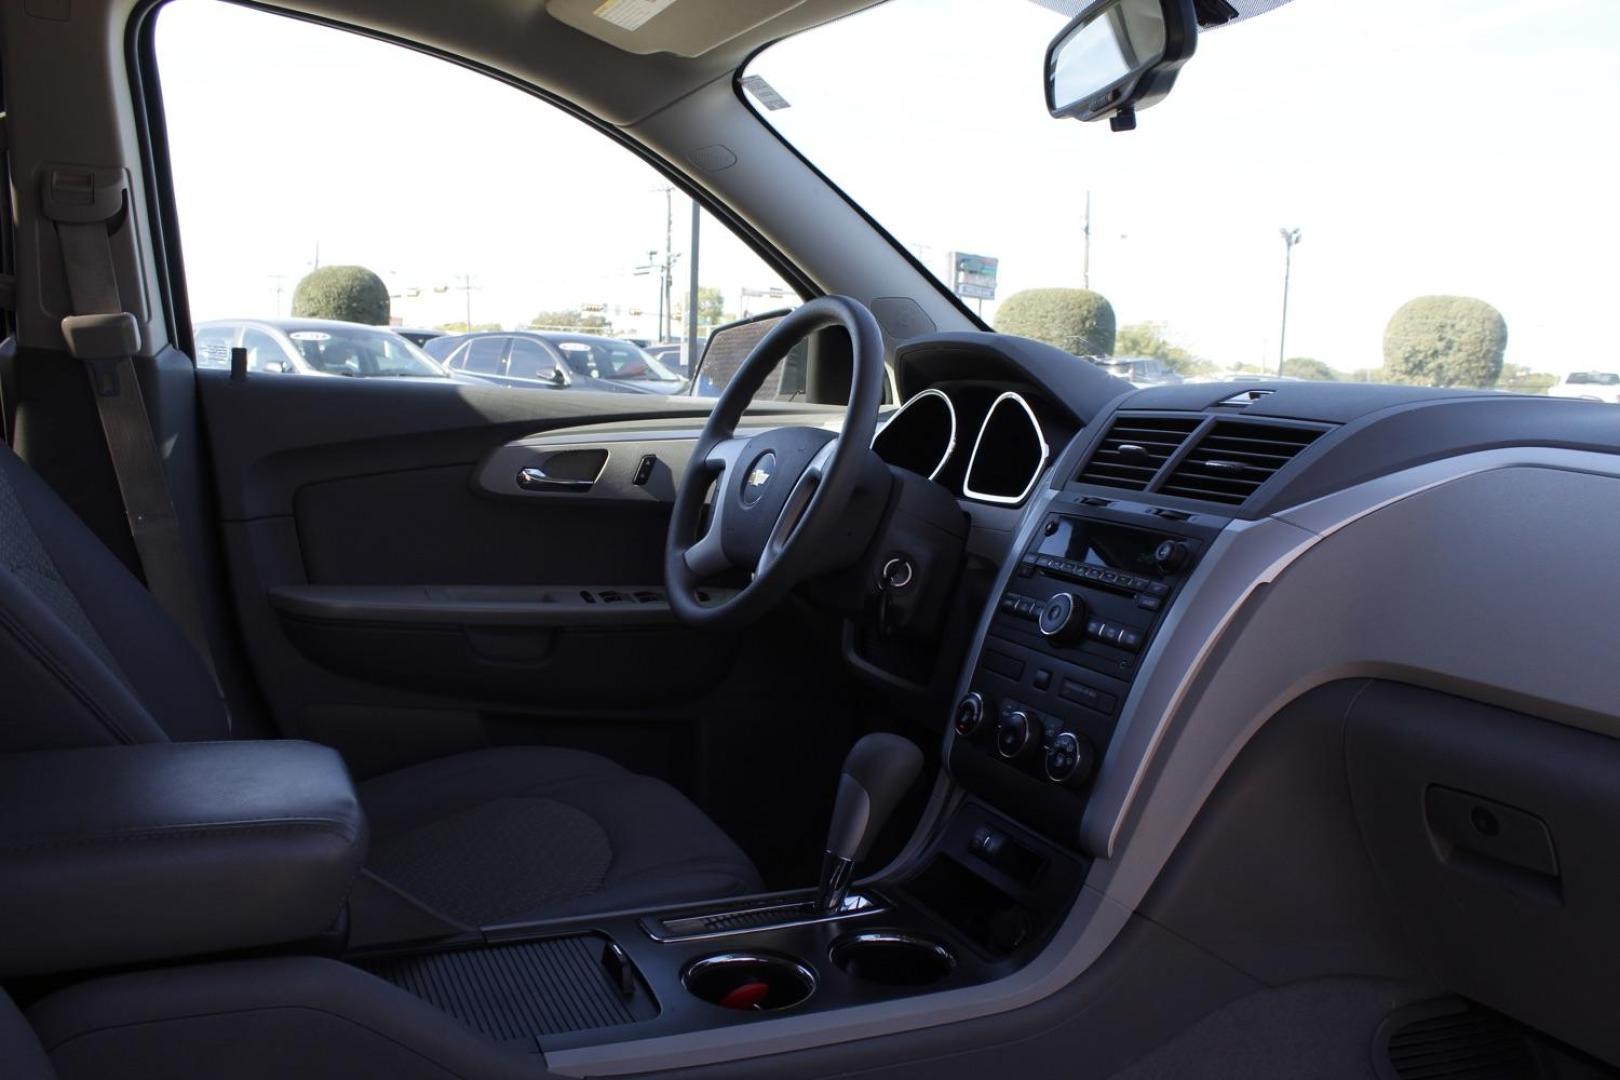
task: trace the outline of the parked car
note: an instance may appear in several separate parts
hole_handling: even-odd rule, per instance
[[[392,331],[419,347],[425,346],[427,342],[447,335],[447,331],[429,328],[407,327],[390,327]]]
[[[1121,356],[1086,357],[1091,362],[1111,374],[1129,381],[1139,387],[1180,383],[1184,380],[1164,361],[1153,357]]]
[[[477,332],[436,339],[428,344],[431,355],[441,360],[449,370],[462,376],[506,386],[568,388],[625,393],[678,394],[686,388],[688,381],[628,341],[584,334],[534,331]]]
[[[1620,405],[1620,373],[1604,371],[1580,371],[1567,374],[1548,390],[1548,395],[1553,397],[1574,398]]]
[[[229,368],[231,349],[238,346],[248,349],[248,370],[314,376],[425,378],[449,378],[445,369],[410,341],[389,328],[331,320],[309,319],[214,320],[197,324],[193,333],[198,368]]]
[[[684,339],[676,342],[657,344],[645,347],[644,351],[673,371],[685,378],[690,378],[693,365],[693,358],[687,356],[687,344]],[[702,337],[697,340],[694,357],[701,358],[707,342],[707,337]]]

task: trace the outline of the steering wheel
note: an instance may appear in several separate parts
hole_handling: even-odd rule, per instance
[[[699,437],[675,497],[665,555],[665,589],[674,614],[686,624],[702,627],[740,626],[758,619],[817,568],[817,546],[837,532],[840,514],[855,489],[876,430],[885,379],[883,338],[874,316],[862,303],[845,296],[826,296],[809,301],[791,312],[759,341],[722,392]],[[852,360],[847,412],[839,434],[820,427],[783,426],[742,438],[736,430],[743,412],[775,366],[808,334],[829,327],[843,327],[852,342]],[[737,568],[752,571],[751,581],[735,594],[712,603],[698,597],[700,583]],[[717,481],[708,531],[697,536],[706,492]]]

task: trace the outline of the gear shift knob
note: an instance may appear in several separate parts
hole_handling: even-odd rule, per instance
[[[870,734],[858,741],[847,755],[839,782],[817,897],[817,909],[825,914],[834,912],[842,905],[852,879],[854,864],[866,856],[879,832],[922,769],[923,754],[910,740],[891,734]]]

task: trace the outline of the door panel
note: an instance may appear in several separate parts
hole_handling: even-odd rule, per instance
[[[243,382],[204,370],[198,378],[214,458],[233,592],[251,663],[282,731],[337,745],[362,774],[489,741],[487,718],[498,715],[507,738],[517,717],[591,725],[664,723],[678,730],[703,711],[701,699],[726,683],[738,650],[734,636],[693,632],[670,619],[661,591],[663,543],[674,486],[709,405],[702,400],[371,380],[357,381],[250,374]],[[537,494],[480,481],[580,447],[605,449],[607,460],[589,491]],[[766,420],[826,421],[826,409],[769,405]],[[631,482],[641,455],[656,452],[662,471],[642,485]]]

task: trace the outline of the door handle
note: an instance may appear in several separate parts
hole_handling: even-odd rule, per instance
[[[525,467],[517,473],[516,482],[519,487],[529,491],[581,493],[590,490],[594,485],[594,480],[557,478],[549,476],[540,467]]]

